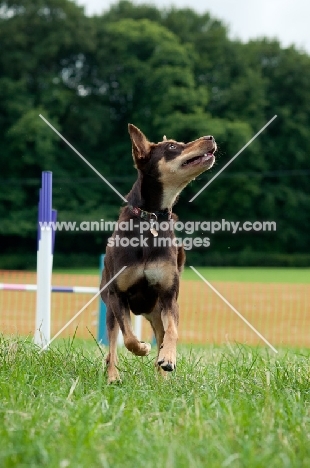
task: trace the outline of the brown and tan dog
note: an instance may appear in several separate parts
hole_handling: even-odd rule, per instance
[[[163,374],[176,368],[176,346],[178,335],[177,330],[179,315],[177,300],[179,291],[179,278],[185,259],[184,249],[172,241],[175,239],[172,220],[177,220],[172,213],[172,207],[183,188],[198,175],[212,167],[215,160],[216,143],[212,136],[204,136],[187,144],[165,139],[157,144],[149,142],[143,133],[134,125],[128,124],[132,145],[132,154],[138,174],[138,178],[127,197],[128,205],[122,208],[117,227],[107,245],[101,288],[126,265],[125,270],[102,292],[101,296],[107,307],[107,328],[110,347],[107,362],[109,383],[119,380],[119,374],[117,368],[117,338],[120,327],[126,348],[136,355],[144,356],[149,354],[151,346],[138,340],[131,327],[130,311],[137,315],[142,314],[150,323],[154,332],[158,349],[156,366]],[[141,233],[141,223],[150,222],[148,228]],[[131,229],[124,230],[130,223]]]

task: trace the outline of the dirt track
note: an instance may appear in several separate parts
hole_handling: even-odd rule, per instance
[[[213,286],[269,341],[274,345],[310,346],[310,285],[299,284],[212,282]],[[220,344],[227,341],[254,344],[262,343],[248,326],[205,284],[201,281],[182,281],[179,300],[180,312],[180,321],[179,332],[180,342],[198,344]],[[26,335],[33,335],[34,331],[36,298],[35,292],[8,291],[0,291],[0,333]],[[67,321],[87,303],[92,296],[88,294],[52,293],[52,335],[56,333]],[[73,335],[77,327],[77,337],[92,338],[87,328],[97,337],[98,298],[63,332],[62,337]],[[66,286],[98,286],[98,276],[84,275],[53,274],[53,285]],[[36,280],[36,273],[0,271],[0,283],[24,283],[34,284]],[[145,320],[143,326],[143,339],[151,340],[151,329]]]

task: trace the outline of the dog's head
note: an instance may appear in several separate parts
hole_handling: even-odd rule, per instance
[[[145,174],[152,175],[157,178],[162,185],[163,189],[163,198],[162,203],[163,207],[171,207],[181,190],[192,180],[200,174],[212,167],[215,161],[215,154],[217,147],[215,140],[212,136],[204,136],[198,139],[188,143],[178,142],[174,140],[164,137],[163,141],[156,143],[150,142],[146,137],[138,128],[129,123],[128,128],[132,143],[132,153],[136,168]]]

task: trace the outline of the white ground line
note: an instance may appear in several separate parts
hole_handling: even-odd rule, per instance
[[[228,165],[232,163],[234,159],[235,159],[242,153],[244,149],[248,146],[256,139],[258,135],[264,131],[266,127],[270,125],[274,119],[275,120],[277,117],[277,115],[273,115],[275,116],[267,122],[254,136],[245,146],[240,150],[239,151],[223,168],[201,189],[200,190],[194,197],[189,200],[189,202],[192,202],[196,197],[197,199],[198,195],[220,175],[222,171],[224,171]]]
[[[110,182],[103,176],[88,162],[86,158],[81,155],[70,143],[57,131],[49,121],[40,114],[39,113],[40,118],[65,142],[89,167],[91,167],[94,172],[111,188],[114,192],[118,194],[121,199],[127,203],[127,201],[124,196],[120,194]]]
[[[101,289],[89,300],[87,304],[82,307],[79,312],[78,312],[62,327],[44,347],[40,350],[39,354],[47,348],[75,319],[93,302],[100,294],[104,289],[106,289],[109,284],[113,282],[115,278],[116,278],[125,270],[127,266],[124,266],[109,282],[105,284],[105,286]]]
[[[189,266],[207,285],[225,302],[238,316],[240,318],[255,332],[257,336],[261,338],[275,353],[279,353],[278,352],[269,342],[262,334],[251,325],[251,323],[246,320],[232,305],[203,277],[193,266]]]

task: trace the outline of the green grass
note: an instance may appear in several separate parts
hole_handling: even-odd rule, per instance
[[[242,346],[196,349],[180,348],[177,371],[164,381],[156,377],[153,364],[154,356],[140,359],[123,352],[119,366],[123,384],[107,386],[100,351],[95,345],[65,342],[40,355],[34,345],[27,341],[2,338],[0,342],[0,467],[5,468],[23,467],[74,468],[94,467],[151,468],[206,468],[265,468],[310,467],[310,412],[309,351],[281,351],[276,357],[265,350]]]
[[[308,284],[310,283],[310,268],[223,268],[217,267],[207,268],[194,266],[207,280],[214,281],[224,281],[249,282],[272,283],[285,283]],[[54,270],[54,273],[59,273],[82,274],[86,275],[90,274],[99,276],[99,269],[67,269],[65,270]],[[195,273],[190,268],[186,268],[181,277],[186,280],[195,280],[199,279]]]

